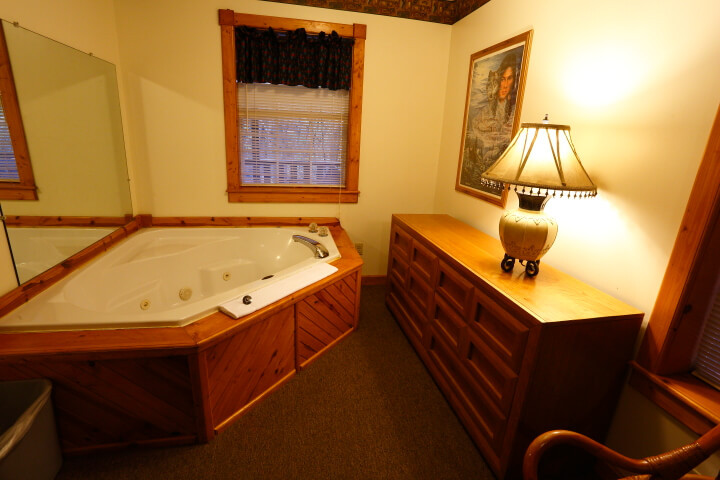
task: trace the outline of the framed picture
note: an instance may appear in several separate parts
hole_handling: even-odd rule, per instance
[[[483,179],[481,175],[495,162],[508,145],[518,129],[531,40],[533,31],[529,31],[477,52],[471,56],[459,162],[455,189],[462,192],[504,207],[507,193],[499,183]]]

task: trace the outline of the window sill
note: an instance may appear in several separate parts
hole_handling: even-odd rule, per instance
[[[9,184],[0,185],[0,200],[36,200],[38,199],[36,186],[29,186]]]
[[[328,191],[328,189],[318,188],[309,188],[305,189],[291,188],[285,188],[275,189],[264,187],[249,187],[240,191],[228,191],[228,202],[284,203],[358,203],[359,191]]]
[[[683,424],[699,435],[703,434],[716,425],[720,423],[720,392],[707,384],[688,373],[684,373],[664,376],[652,373],[636,363],[631,362],[632,370],[629,384],[651,401],[663,409]]]

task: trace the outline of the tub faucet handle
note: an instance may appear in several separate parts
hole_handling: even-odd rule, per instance
[[[319,231],[318,235],[321,237],[325,237],[328,236],[328,228],[324,226],[323,227],[319,227]]]
[[[318,228],[317,223],[313,223],[315,222],[309,224],[309,232],[312,233],[316,233],[318,232]]]

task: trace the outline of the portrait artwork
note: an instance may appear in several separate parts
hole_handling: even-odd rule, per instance
[[[478,197],[501,206],[505,205],[505,194],[501,184],[481,178],[481,174],[487,170],[501,155],[518,129],[532,30],[471,55],[460,158],[456,184],[456,190]]]

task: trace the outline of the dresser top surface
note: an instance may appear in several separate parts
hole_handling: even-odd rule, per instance
[[[504,251],[499,241],[448,215],[440,214],[394,214],[393,219],[418,234],[476,276],[479,280],[488,284],[501,294],[543,323],[583,319],[634,316],[643,316],[642,312],[609,295],[542,262],[539,274],[535,277],[526,276],[523,266],[517,264],[512,272],[503,272],[500,266]]]

